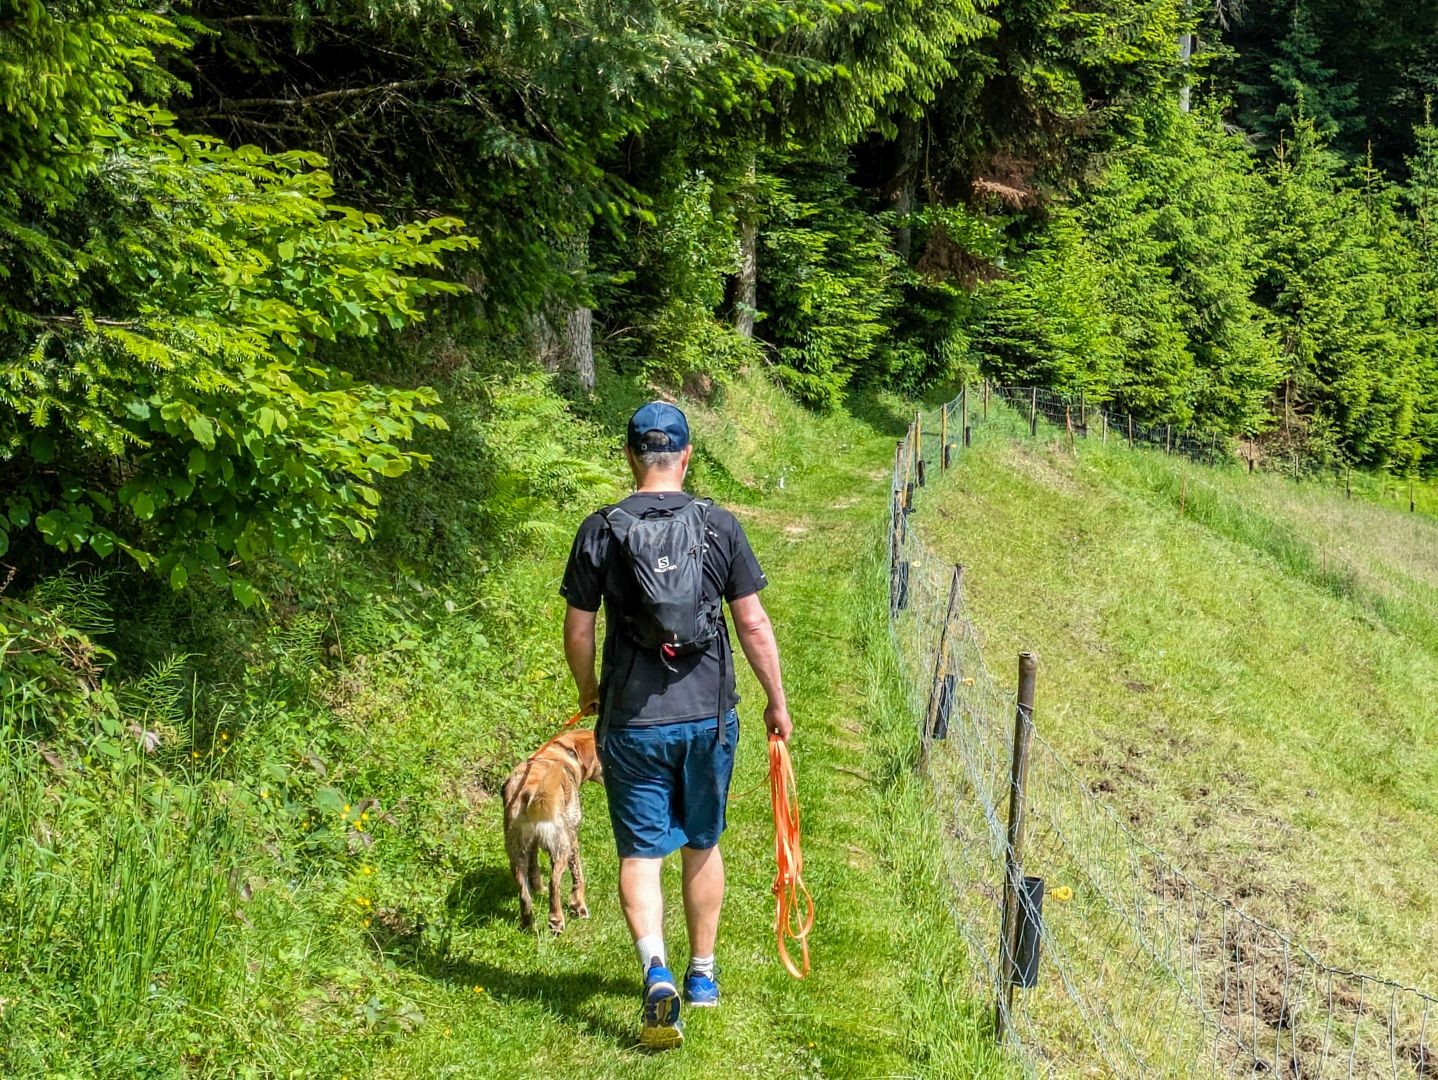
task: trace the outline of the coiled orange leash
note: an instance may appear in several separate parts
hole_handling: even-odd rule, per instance
[[[775,928],[780,959],[787,971],[799,980],[809,973],[810,965],[807,937],[813,925],[815,912],[813,900],[802,879],[803,865],[800,830],[800,810],[796,784],[787,745],[776,735],[769,735],[770,785],[774,824],[777,871],[773,887],[776,903]],[[795,963],[789,952],[790,941],[798,943],[802,965]]]

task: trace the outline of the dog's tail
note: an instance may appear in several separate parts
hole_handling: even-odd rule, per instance
[[[537,792],[534,786],[526,785],[518,776],[511,776],[503,785],[501,791],[502,802],[506,810],[510,815],[517,816],[524,813],[533,802]]]

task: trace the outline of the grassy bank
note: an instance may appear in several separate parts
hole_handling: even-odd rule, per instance
[[[1001,421],[977,430],[974,448],[928,497],[934,510],[920,519],[926,537],[948,557],[967,565],[966,596],[991,658],[1031,648],[1039,653],[1042,725],[1087,783],[1145,837],[1217,892],[1312,947],[1330,961],[1429,986],[1438,985],[1438,912],[1428,878],[1438,852],[1438,758],[1432,701],[1438,686],[1432,568],[1438,525],[1424,518],[1305,485],[1201,468],[1157,454],[1082,443],[1072,453],[1062,443],[1021,439]]]
[[[772,846],[756,688],[746,675],[740,762],[727,851],[732,885],[721,946],[726,1007],[694,1017],[682,1055],[655,1061],[636,1052],[638,975],[614,898],[614,862],[601,790],[586,790],[584,837],[594,917],[558,938],[521,933],[498,830],[497,790],[505,772],[568,714],[570,692],[559,647],[557,582],[570,531],[582,514],[617,491],[611,442],[630,401],[620,388],[591,404],[564,478],[590,476],[562,510],[517,506],[508,543],[523,556],[442,567],[436,548],[470,557],[451,505],[476,478],[460,470],[392,503],[419,532],[396,540],[384,558],[343,553],[276,586],[269,611],[248,614],[195,599],[139,594],[129,582],[73,580],[38,602],[128,657],[93,692],[110,696],[93,728],[61,730],[15,695],[10,701],[0,879],[6,901],[0,982],[6,1075],[531,1076],[580,1067],[591,1075],[999,1075],[949,974],[964,964],[931,869],[935,822],[908,770],[913,730],[894,685],[873,550],[882,530],[894,421],[882,407],[817,419],[759,382],[735,386],[692,414],[702,447],[692,485],[735,506],[774,585],[769,591],[798,727],[794,750],[805,811],[806,875],[819,907],[812,977],[797,984],[777,965],[772,935]],[[166,657],[164,619],[189,626],[188,655]],[[670,912],[671,949],[683,961],[682,918]]]

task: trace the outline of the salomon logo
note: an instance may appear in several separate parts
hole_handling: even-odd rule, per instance
[[[672,565],[668,556],[661,556],[658,560],[655,569],[655,573],[663,573],[678,568]]]

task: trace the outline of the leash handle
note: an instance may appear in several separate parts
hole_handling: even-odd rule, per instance
[[[779,956],[786,970],[797,979],[803,979],[811,971],[807,937],[813,926],[815,914],[814,902],[802,878],[803,863],[801,842],[800,805],[791,760],[786,743],[771,733],[768,741],[770,766],[769,775],[775,834],[776,875],[773,887],[776,903],[775,929]],[[790,954],[790,942],[797,943],[800,959],[797,964]]]

